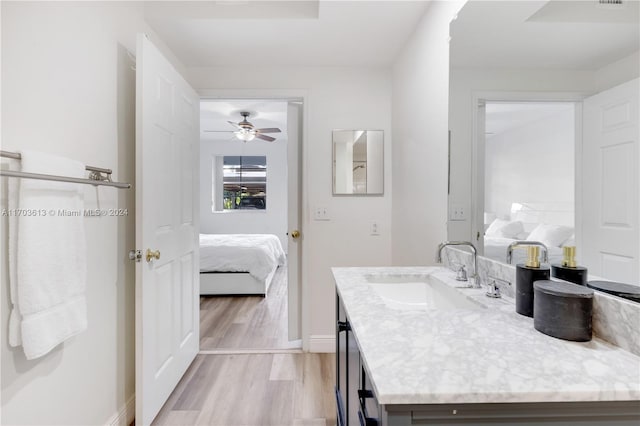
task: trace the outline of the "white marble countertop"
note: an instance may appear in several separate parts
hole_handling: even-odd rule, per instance
[[[477,310],[399,310],[391,308],[370,288],[365,276],[372,274],[403,274],[432,275],[453,288],[461,284],[453,279],[455,274],[447,269],[432,267],[364,267],[360,268],[332,268],[338,290],[380,404],[423,404],[446,403],[599,401],[640,400],[640,357],[596,338],[589,342],[571,342],[548,336],[534,329],[533,319],[516,314],[513,299],[492,299],[484,296],[486,289],[461,289],[459,290],[488,308]]]

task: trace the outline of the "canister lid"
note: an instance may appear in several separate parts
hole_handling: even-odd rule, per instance
[[[592,298],[594,293],[592,289],[579,285],[571,283],[548,280],[539,280],[534,282],[534,289],[542,292],[546,294],[562,297],[583,298]]]
[[[608,293],[614,295],[631,300],[640,301],[640,286],[616,282],[608,281],[589,281],[587,284],[588,287]]]

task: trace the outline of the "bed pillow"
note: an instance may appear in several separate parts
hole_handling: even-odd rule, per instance
[[[540,241],[548,247],[559,247],[565,241],[572,236],[575,230],[571,227],[559,225],[539,224],[529,235],[527,238],[528,241]]]
[[[509,238],[514,239],[518,237],[516,236],[524,231],[523,224],[519,221],[510,221],[502,219],[495,219],[490,225],[485,232],[485,236],[489,237],[504,238]]]

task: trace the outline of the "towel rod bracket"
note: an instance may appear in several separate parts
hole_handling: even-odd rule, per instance
[[[88,178],[92,180],[107,182],[112,182],[111,177],[111,173],[104,172],[98,171],[91,171],[89,174]]]

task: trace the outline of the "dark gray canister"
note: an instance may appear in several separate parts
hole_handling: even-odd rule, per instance
[[[543,280],[534,282],[534,328],[542,333],[565,340],[576,341],[591,341],[592,334],[593,290],[583,286],[571,283]]]

